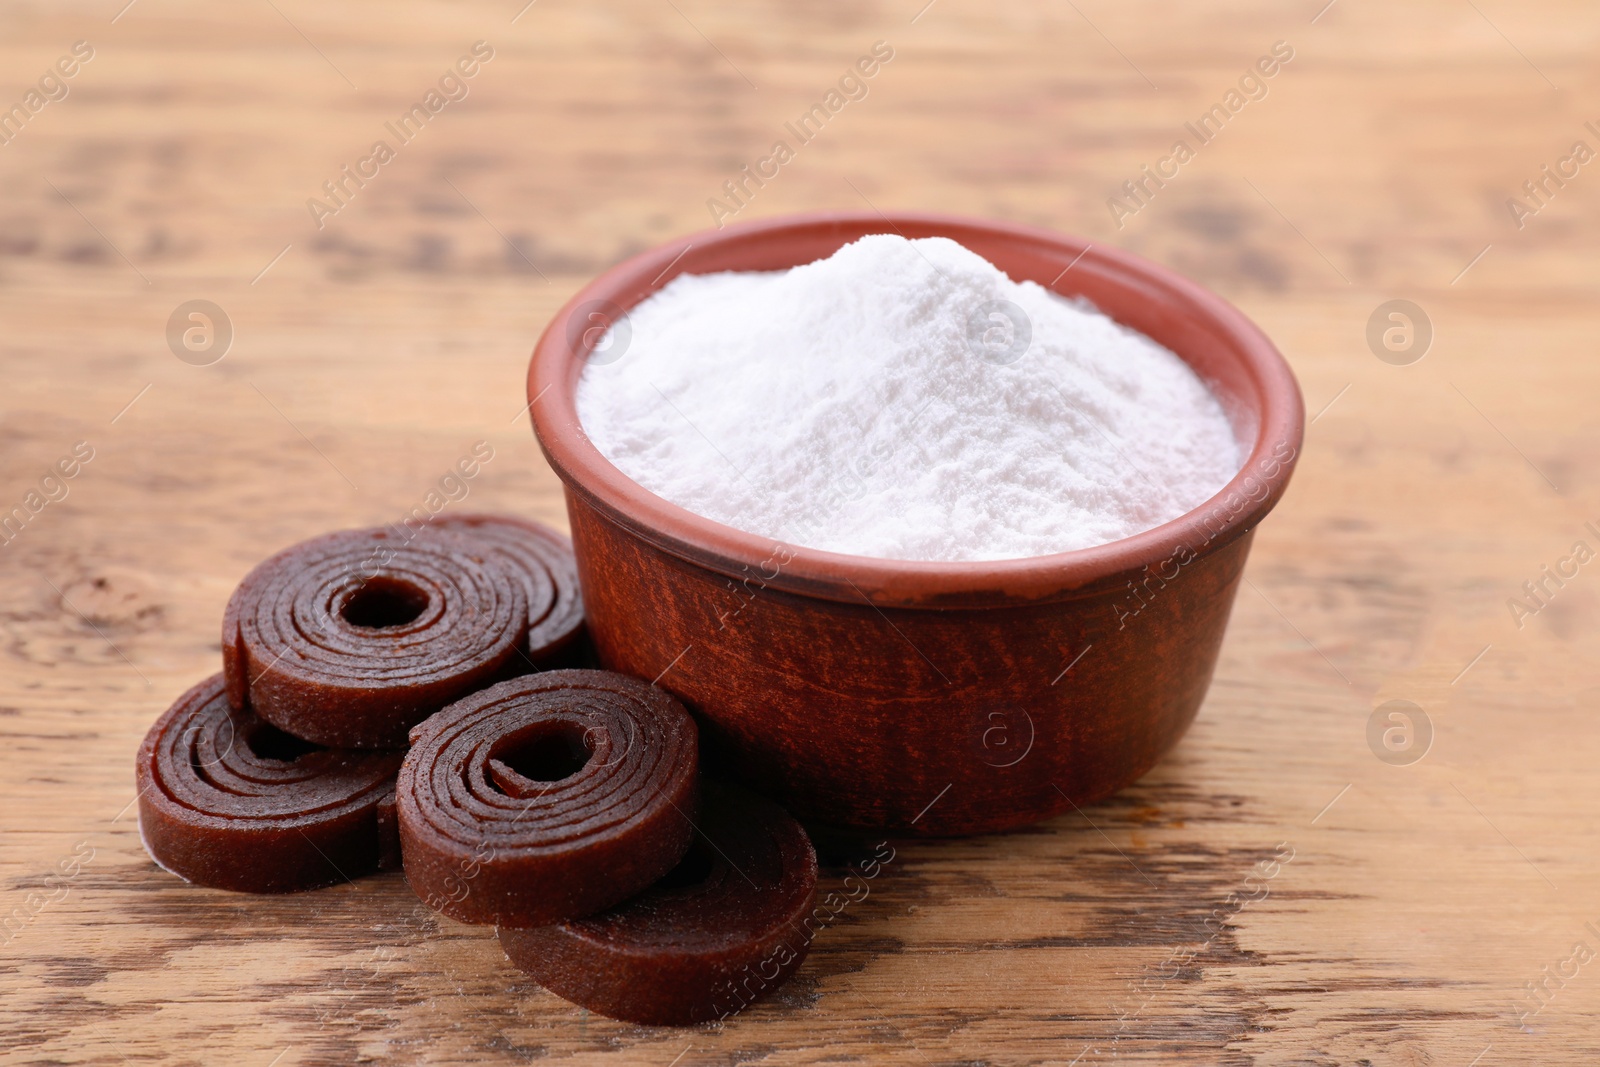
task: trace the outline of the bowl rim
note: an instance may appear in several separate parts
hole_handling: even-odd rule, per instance
[[[1018,602],[1077,598],[1122,585],[1129,572],[1204,556],[1249,533],[1282,496],[1299,454],[1304,432],[1304,405],[1289,364],[1262,331],[1227,300],[1162,265],[1122,249],[1030,226],[937,213],[818,212],[773,217],[689,234],[632,256],[595,277],[568,300],[547,326],[532,352],[527,375],[528,412],[542,451],[570,493],[659,550],[751,586],[848,603],[914,608],[996,607]],[[582,307],[627,310],[680,274],[729,269],[704,262],[724,250],[818,229],[835,231],[842,245],[864,234],[915,231],[916,236],[973,234],[1028,244],[1059,259],[1064,269],[1088,263],[1101,277],[1159,295],[1210,330],[1236,359],[1255,389],[1255,440],[1234,478],[1201,505],[1161,525],[1105,544],[1042,556],[982,561],[897,560],[826,551],[743,531],[689,511],[645,489],[605,458],[584,432],[576,411],[576,389],[592,331],[572,332],[573,317]]]

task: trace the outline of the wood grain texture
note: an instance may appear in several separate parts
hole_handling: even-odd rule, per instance
[[[364,1058],[457,1063],[1106,1063],[1473,1065],[1595,1062],[1600,1036],[1598,849],[1600,576],[1584,565],[1518,623],[1506,602],[1600,528],[1600,366],[1592,359],[1600,171],[1584,166],[1517,227],[1506,202],[1581,141],[1600,148],[1600,14],[1575,0],[1282,3],[979,4],[968,0],[713,4],[700,0],[560,0],[342,5],[68,0],[0,8],[0,106],[16,101],[79,39],[96,53],[0,152],[0,511],[24,502],[48,467],[86,440],[95,457],[0,550],[0,1056],[8,1063],[324,1064]],[[1063,229],[1137,250],[1211,285],[1259,321],[1296,367],[1315,419],[1291,493],[1259,532],[1210,696],[1189,736],[1142,782],[1106,802],[1019,833],[961,841],[901,843],[864,898],[843,905],[788,988],[718,1028],[681,1032],[616,1025],[544,994],[505,962],[489,931],[433,917],[395,875],[279,900],[186,887],[147,860],[130,816],[133,753],[148,724],[188,685],[218,668],[218,622],[229,591],[256,560],[324,529],[399,519],[480,439],[495,449],[463,504],[565,523],[558,491],[519,412],[526,355],[548,317],[586,278],[635,249],[710,223],[706,201],[881,39],[896,55],[739,216],[868,205],[986,215]],[[319,231],[305,206],[480,39],[495,57]],[[1296,57],[1123,226],[1106,205],[1280,39]],[[1363,340],[1369,315],[1396,296],[1421,303],[1436,330],[1431,352],[1410,367],[1381,363]],[[175,359],[163,336],[174,307],[193,298],[221,304],[236,331],[227,357],[204,368]],[[1391,767],[1367,746],[1368,716],[1391,698],[1425,708],[1435,736],[1421,762]],[[823,839],[825,894],[877,843]],[[1534,1015],[1524,987],[1543,981],[1547,1003]]]

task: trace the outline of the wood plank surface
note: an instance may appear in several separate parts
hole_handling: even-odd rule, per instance
[[[1600,165],[1571,162],[1559,186],[1542,171],[1600,143],[1600,11],[1574,0],[1126,2],[538,0],[203,4],[189,0],[16,0],[0,5],[0,106],[25,108],[0,155],[0,512],[24,503],[50,467],[84,441],[93,458],[0,549],[0,1054],[6,1063],[332,1064],[364,1059],[447,1063],[768,1064],[1593,1064],[1600,1056],[1600,736],[1599,563],[1546,588],[1534,613],[1507,606],[1600,527],[1600,364],[1594,360]],[[710,224],[709,200],[880,40],[895,55],[736,217],[824,208],[935,209],[1039,224],[1134,249],[1214,287],[1261,323],[1296,367],[1314,420],[1291,493],[1259,532],[1212,692],[1187,739],[1147,777],[1115,798],[1019,833],[971,840],[891,843],[896,857],[817,939],[808,963],[781,994],[717,1026],[684,1031],[612,1023],[544,993],[505,962],[490,932],[432,916],[394,874],[279,900],[188,887],[149,862],[131,814],[133,753],[148,724],[190,683],[218,669],[218,619],[229,590],[258,558],[309,534],[400,517],[478,440],[495,448],[466,503],[566,523],[559,490],[521,415],[526,354],[553,310],[590,276],[633,251]],[[1145,202],[1107,206],[1281,40],[1294,56]],[[174,309],[201,298],[224,309],[234,335],[224,359],[204,367],[176,359],[165,336]],[[1364,338],[1374,309],[1402,297],[1425,309],[1432,348],[1409,366],[1380,361]],[[1383,762],[1368,743],[1368,717],[1388,700],[1413,701],[1432,728],[1431,748],[1408,766]],[[481,40],[494,54],[410,142],[385,131]],[[381,139],[395,154],[319,228],[306,204]],[[866,842],[828,840],[822,888],[836,891]],[[55,67],[85,40],[93,59]]]

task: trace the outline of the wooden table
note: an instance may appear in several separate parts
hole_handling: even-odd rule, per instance
[[[718,5],[695,0],[478,0],[354,5],[69,0],[5,5],[0,104],[24,103],[25,122],[0,152],[1,500],[10,510],[80,441],[94,454],[1,548],[0,911],[0,1050],[6,1062],[341,1063],[364,1057],[467,1063],[872,1063],[1587,1064],[1600,1052],[1600,895],[1597,891],[1600,564],[1585,565],[1519,612],[1507,605],[1581,541],[1600,549],[1600,427],[1593,415],[1600,166],[1562,163],[1576,140],[1600,150],[1599,13],[1575,0],[1203,4],[884,2]],[[1134,249],[1215,287],[1261,323],[1297,368],[1314,421],[1291,493],[1259,534],[1212,692],[1192,732],[1158,768],[1119,797],[1021,833],[975,840],[893,843],[897,857],[825,933],[784,993],[715,1029],[651,1030],[600,1019],[542,992],[508,965],[489,932],[431,916],[394,875],[279,900],[192,889],[152,866],[135,832],[132,755],[147,726],[184,687],[218,668],[218,620],[226,595],[255,560],[308,534],[401,516],[478,440],[495,448],[467,503],[565,523],[559,492],[521,414],[524,363],[536,333],[576,286],[633,250],[709,225],[711,198],[881,39],[895,55],[736,217],[824,208],[936,209],[1043,224]],[[1395,366],[1368,349],[1368,317],[1396,297],[1421,305],[1435,336],[1421,361]],[[175,359],[166,324],[190,300],[214,301],[232,324],[231,348]],[[1420,762],[1368,745],[1369,716],[1389,700],[1412,701],[1433,735]],[[408,143],[386,130],[481,39],[494,53]],[[1187,130],[1281,40],[1294,54],[1205,144]],[[395,155],[319,220],[306,204],[383,139]],[[94,52],[35,114],[23,94],[81,39]],[[1177,173],[1120,212],[1107,202],[1147,164]],[[1570,175],[1515,213],[1506,203],[1547,164]],[[848,854],[832,848],[823,888],[838,888]],[[1194,158],[1161,164],[1182,137]]]

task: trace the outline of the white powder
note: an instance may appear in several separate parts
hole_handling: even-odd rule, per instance
[[[1216,493],[1240,469],[1240,449],[1219,402],[1181,359],[1143,335],[1118,325],[1085,302],[1068,302],[1033,282],[1016,283],[981,257],[949,239],[874,235],[846,246],[830,258],[785,271],[682,275],[630,311],[627,327],[615,326],[583,373],[576,399],[580,421],[599,451],[643,488],[705,517],[761,536],[835,552],[911,560],[988,560],[1042,555],[1110,542],[1176,518]],[[1011,302],[991,316],[986,304]]]

